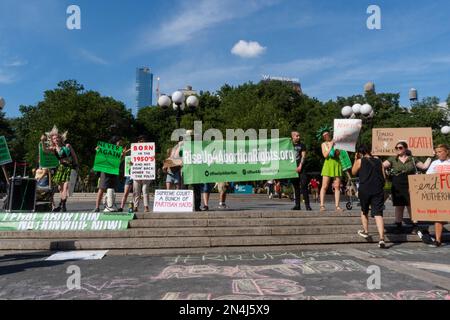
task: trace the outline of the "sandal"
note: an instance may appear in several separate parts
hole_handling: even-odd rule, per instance
[[[325,206],[320,206],[320,212],[322,212],[326,211],[326,210]]]
[[[336,212],[342,213],[344,210],[338,206],[336,208]]]

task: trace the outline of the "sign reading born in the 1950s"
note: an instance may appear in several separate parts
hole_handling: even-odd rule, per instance
[[[436,221],[445,222],[450,221],[450,173],[441,173],[443,174],[423,175],[409,175],[409,188],[411,200],[412,214],[412,221]]]
[[[372,154],[379,156],[395,156],[396,154],[395,147],[399,141],[403,141],[407,143],[409,148],[411,151],[413,156],[433,156],[433,145],[432,128],[374,128],[372,134]]]
[[[155,152],[155,143],[136,143],[131,145],[131,163],[132,161],[131,173],[130,175],[133,180],[155,180],[156,175]]]

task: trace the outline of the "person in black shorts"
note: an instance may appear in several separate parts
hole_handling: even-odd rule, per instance
[[[307,211],[311,211],[309,195],[308,184],[308,179],[304,165],[306,158],[307,153],[305,144],[301,143],[300,137],[300,133],[294,130],[291,134],[292,141],[294,148],[296,156],[296,162],[297,166],[296,170],[298,177],[291,180],[294,187],[295,201],[295,205],[291,210],[301,210],[301,206],[300,195],[302,195],[305,202],[305,206]]]
[[[371,211],[371,215],[375,218],[380,240],[378,245],[380,249],[386,247],[384,240],[384,222],[383,218],[384,196],[385,175],[382,162],[379,158],[372,156],[367,146],[361,145],[358,149],[355,157],[355,161],[352,169],[352,173],[354,176],[359,175],[359,183],[358,196],[360,200],[361,208],[361,218],[363,229],[358,231],[358,234],[365,239],[369,239],[368,226],[369,223],[368,218],[369,210]]]

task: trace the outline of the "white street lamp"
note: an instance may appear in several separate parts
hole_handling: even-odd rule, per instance
[[[450,126],[445,126],[441,129],[441,133],[445,135],[450,134]]]
[[[163,95],[158,98],[158,105],[164,108],[166,108],[170,106],[171,104],[171,100],[167,95]]]
[[[184,93],[180,91],[175,91],[172,95],[172,101],[177,105],[181,105],[184,101]]]
[[[362,108],[361,104],[355,104],[352,106],[352,110],[354,114],[359,115],[361,112],[361,106]]]
[[[183,101],[180,105],[178,105],[174,103],[172,105],[173,108],[176,112],[178,108],[180,108],[182,112],[183,110],[184,112],[186,105]]]
[[[361,114],[364,116],[369,116],[373,110],[372,106],[369,104],[365,104],[361,106]]]
[[[352,107],[348,106],[346,106],[342,108],[341,112],[342,116],[346,117],[346,118],[350,117],[353,113]]]
[[[187,106],[190,107],[198,107],[199,103],[199,99],[195,96],[189,96],[186,101]]]

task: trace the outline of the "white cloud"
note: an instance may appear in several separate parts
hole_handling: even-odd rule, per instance
[[[5,63],[4,64],[5,67],[20,67],[24,66],[28,64],[28,61],[20,59],[16,59],[9,61]]]
[[[234,0],[202,0],[196,1],[194,6],[192,1],[186,0],[178,7],[172,11],[180,14],[174,14],[175,18],[169,19],[155,30],[154,24],[147,26],[138,39],[136,51],[144,51],[164,48],[184,44],[197,37],[199,33],[227,21],[248,16],[262,8],[276,4],[280,0],[254,0],[250,1]]]
[[[0,69],[0,84],[10,84],[15,82],[15,75],[11,73],[7,72],[3,71],[5,70]]]
[[[90,62],[101,65],[108,65],[109,63],[107,61],[91,52],[87,50],[83,49],[81,49],[80,52],[81,57]]]
[[[243,58],[254,58],[259,56],[265,52],[266,51],[266,47],[261,46],[258,42],[252,41],[248,42],[244,40],[241,40],[233,46],[232,51],[231,49],[232,54],[239,56]]]

